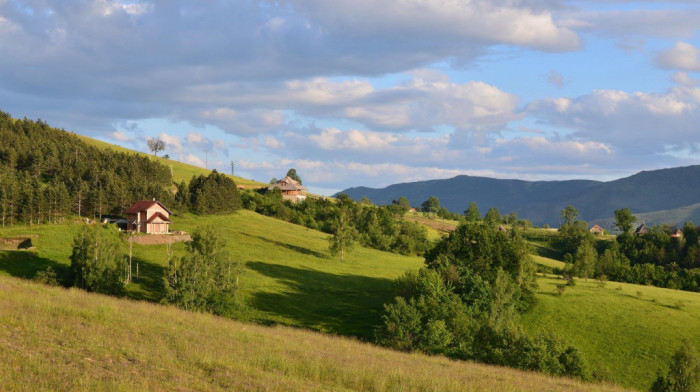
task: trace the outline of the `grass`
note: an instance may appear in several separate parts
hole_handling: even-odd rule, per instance
[[[428,356],[395,352],[349,339],[284,327],[268,327],[241,323],[204,314],[185,312],[176,308],[97,295],[74,289],[53,288],[14,278],[0,277],[0,391],[127,391],[136,390],[169,391],[205,390],[216,391],[481,391],[620,391],[624,389],[606,384],[586,384],[579,381]]]
[[[246,264],[241,281],[241,288],[250,305],[257,310],[253,318],[260,323],[277,323],[314,329],[320,331],[371,339],[375,326],[379,324],[383,305],[392,298],[392,281],[407,270],[417,270],[423,264],[420,257],[409,257],[358,247],[347,255],[344,263],[330,256],[326,234],[243,210],[229,215],[200,217],[188,214],[174,217],[174,230],[184,230],[190,232],[199,226],[214,225],[227,240],[228,249],[233,258]],[[37,233],[35,249],[31,251],[0,251],[0,274],[33,279],[37,270],[50,266],[59,271],[68,269],[73,237],[80,227],[79,223],[58,225],[19,226],[8,229],[0,229],[0,238]],[[161,297],[162,278],[167,261],[166,245],[143,245],[133,244],[134,275],[138,263],[139,279],[125,287],[127,296],[134,299],[159,301]],[[183,243],[172,244],[174,256],[185,254],[185,247]]]
[[[700,294],[682,291],[613,282],[601,283],[591,279],[587,281],[576,279],[576,286],[567,286],[561,296],[556,296],[556,285],[564,282],[556,277],[539,278],[538,302],[533,310],[523,316],[523,321],[529,332],[555,330],[575,344],[584,354],[595,371],[600,374],[630,387],[647,390],[656,377],[657,370],[666,371],[672,355],[679,347],[682,338],[690,338],[696,348],[700,348]]]
[[[432,241],[441,239],[444,236],[455,230],[459,223],[459,222],[436,217],[437,216],[427,216],[423,213],[419,212],[409,212],[404,215],[403,219],[421,224],[428,230],[428,239]]]
[[[407,257],[359,247],[347,255],[345,263],[329,255],[326,234],[245,211],[229,215],[200,217],[188,214],[174,217],[174,230],[191,231],[200,225],[215,225],[226,238],[230,255],[246,264],[241,280],[242,291],[254,310],[253,319],[263,324],[280,324],[369,340],[380,321],[381,306],[392,298],[392,281],[403,272],[420,268],[424,261],[418,257]],[[533,310],[523,316],[525,327],[532,332],[554,328],[578,346],[597,372],[630,387],[647,389],[659,369],[664,369],[683,337],[690,337],[700,349],[700,330],[694,327],[700,324],[700,294],[649,287],[607,282],[603,288],[597,282],[577,280],[576,286],[566,287],[562,296],[556,296],[556,284],[563,282],[553,277],[541,277],[538,296],[539,301]],[[32,279],[38,270],[50,266],[59,271],[68,267],[73,235],[79,230],[81,224],[68,223],[59,225],[18,226],[0,230],[0,237],[19,237],[33,234],[34,250],[0,251],[0,274]],[[160,300],[163,269],[166,264],[166,245],[135,245],[133,255],[139,266],[139,280],[127,286],[127,296],[132,299],[154,301]],[[561,267],[561,261],[536,254],[535,260],[552,268]],[[173,244],[175,256],[184,254],[184,243]]]

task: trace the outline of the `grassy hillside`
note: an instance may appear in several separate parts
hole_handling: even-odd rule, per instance
[[[613,282],[607,282],[604,286],[593,280],[576,279],[576,286],[567,287],[561,296],[556,295],[556,285],[564,281],[554,277],[539,278],[538,302],[533,310],[523,316],[523,321],[529,331],[555,330],[567,337],[583,352],[596,372],[629,386],[647,390],[655,378],[657,370],[666,371],[672,355],[678,348],[683,338],[690,338],[696,348],[700,347],[700,293],[696,293]]]
[[[128,153],[134,153],[148,156],[153,160],[157,161],[171,168],[174,182],[189,181],[193,175],[208,175],[210,170],[187,164],[171,159],[167,159],[139,152],[84,136],[76,134],[76,136],[88,144],[101,149],[110,149],[121,152]],[[254,186],[264,186],[267,184],[240,177],[232,176],[237,185]]]
[[[187,214],[173,218],[173,230],[191,231],[200,225],[213,225],[223,232],[228,242],[228,249],[232,256],[246,265],[241,281],[242,289],[252,307],[259,311],[253,316],[260,322],[301,326],[327,332],[371,338],[374,326],[378,323],[383,304],[392,298],[392,281],[407,270],[417,270],[422,264],[422,258],[407,257],[360,247],[347,255],[344,263],[330,256],[326,234],[247,211],[240,211],[230,215],[201,217]],[[34,251],[0,251],[0,273],[31,279],[43,265],[50,265],[57,269],[68,268],[73,237],[79,229],[79,224],[59,225],[22,226],[0,230],[0,237],[13,237],[30,234],[37,235]],[[166,245],[134,245],[134,262],[139,264],[140,279],[127,286],[127,295],[135,299],[159,301],[163,269],[167,264]],[[184,243],[173,244],[175,257],[184,253]]]
[[[249,211],[241,211],[232,215],[199,217],[193,215],[175,216],[173,229],[189,231],[200,225],[212,224],[226,234],[230,254],[247,265],[240,283],[250,305],[256,309],[253,319],[263,323],[276,323],[368,339],[379,322],[382,305],[391,298],[392,280],[407,270],[416,270],[423,265],[421,258],[396,255],[359,247],[348,255],[344,263],[329,255],[326,234],[258,215]],[[642,389],[648,388],[658,369],[663,369],[682,338],[688,336],[700,347],[700,331],[691,327],[700,325],[700,294],[609,282],[602,288],[593,281],[579,281],[575,287],[568,287],[561,297],[555,295],[555,285],[562,282],[552,277],[541,277],[537,306],[522,318],[528,330],[554,329],[571,340],[581,349],[597,371],[625,385]],[[0,274],[29,278],[46,265],[61,269],[69,264],[72,237],[79,230],[80,224],[13,227],[0,230],[0,237],[16,237],[34,234],[32,251],[0,251]],[[140,279],[126,288],[129,298],[157,301],[160,297],[161,278],[166,261],[166,245],[134,245],[134,261],[139,263]],[[545,246],[547,233],[542,233],[540,262],[557,267],[556,250]],[[184,243],[172,245],[176,255],[184,253]]]
[[[582,383],[578,381],[433,357],[398,353],[348,339],[283,327],[266,327],[240,323],[208,315],[185,312],[175,308],[96,295],[73,289],[52,288],[12,278],[0,277],[0,389],[4,391],[90,391],[141,390],[164,391],[180,390],[295,391],[572,391],[614,391],[623,389],[607,385]]]

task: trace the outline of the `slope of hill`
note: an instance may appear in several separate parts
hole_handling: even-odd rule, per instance
[[[282,324],[355,337],[366,340],[371,339],[374,327],[379,323],[383,304],[392,298],[392,281],[406,270],[416,270],[423,265],[422,259],[386,253],[360,247],[348,255],[344,263],[329,256],[327,234],[259,215],[249,211],[240,211],[235,214],[203,217],[192,215],[177,216],[173,218],[176,229],[189,231],[200,225],[214,225],[228,238],[228,249],[232,256],[246,264],[241,280],[242,291],[253,309],[252,318],[262,323]],[[595,369],[599,369],[611,379],[631,387],[646,389],[657,370],[665,367],[671,355],[683,337],[688,336],[700,347],[700,331],[684,334],[700,321],[700,294],[609,282],[601,289],[593,282],[579,281],[575,287],[568,287],[561,297],[555,295],[556,279],[541,277],[538,306],[524,317],[525,325],[532,330],[553,328],[579,346]],[[38,270],[51,266],[58,269],[67,267],[71,250],[71,239],[82,224],[18,226],[0,229],[0,237],[16,237],[32,235],[34,247],[32,251],[0,251],[0,274],[32,279]],[[166,264],[166,245],[134,245],[134,260],[140,264],[140,280],[127,286],[127,295],[133,299],[159,300],[163,271]],[[175,256],[182,255],[184,248],[182,242],[173,245]]]
[[[613,216],[614,210],[627,207],[635,214],[659,212],[649,216],[661,220],[646,222],[652,224],[664,222],[680,224],[684,221],[670,221],[688,216],[687,212],[679,214],[675,209],[686,209],[700,200],[700,165],[641,172],[629,177],[607,182],[581,180],[559,181],[537,181],[505,180],[479,177],[459,176],[449,179],[397,184],[380,189],[360,187],[347,189],[339,193],[346,193],[352,198],[358,200],[365,196],[377,204],[388,204],[402,196],[407,197],[414,206],[418,206],[432,195],[439,198],[442,205],[451,211],[460,213],[465,210],[471,201],[475,201],[484,214],[490,207],[497,207],[501,213],[516,212],[519,217],[527,219],[538,225],[545,224],[558,227],[560,211],[569,204],[574,205],[579,211],[581,219],[591,222],[597,222]]]
[[[395,352],[348,339],[283,327],[266,327],[240,323],[204,314],[186,312],[175,308],[102,296],[71,289],[52,288],[12,278],[0,277],[0,387],[3,391],[136,390],[169,391],[173,390],[304,391],[328,390],[405,391],[612,391],[624,389],[606,384],[586,384],[579,381],[420,355]]]
[[[201,216],[186,214],[172,217],[174,230],[193,231],[197,226],[212,225],[227,239],[227,249],[233,258],[246,264],[241,283],[244,294],[255,311],[254,319],[263,323],[278,323],[309,328],[336,334],[350,335],[369,340],[373,337],[373,329],[378,324],[383,304],[392,298],[392,281],[407,270],[416,270],[423,264],[420,257],[410,257],[359,247],[347,255],[344,263],[329,255],[327,234],[243,210],[230,215]],[[14,238],[32,235],[34,248],[30,251],[0,251],[0,274],[32,279],[37,271],[49,266],[59,271],[69,268],[73,236],[80,230],[81,222],[56,225],[17,226],[0,229],[0,238]],[[158,302],[161,297],[162,279],[167,262],[167,244],[145,245],[133,244],[133,262],[139,265],[139,279],[126,287],[128,297]],[[184,243],[176,243],[172,245],[175,258],[184,254]]]
[[[173,177],[173,181],[177,183],[184,181],[188,182],[194,175],[208,175],[211,171],[204,168],[184,163],[174,160],[143,153],[108,143],[85,136],[79,135],[75,135],[85,143],[101,149],[110,149],[121,152],[130,153],[146,156],[154,160],[171,168],[171,173]],[[252,186],[266,186],[267,184],[244,178],[236,176],[232,176],[237,185]]]
[[[575,286],[567,287],[561,296],[557,295],[556,284],[561,284],[563,280],[553,277],[543,277],[538,280],[538,302],[531,311],[523,315],[523,323],[529,331],[553,331],[567,337],[585,356],[594,372],[601,376],[641,390],[648,390],[659,371],[665,372],[672,355],[679,348],[682,338],[689,338],[695,347],[700,347],[700,330],[696,326],[700,325],[700,294],[675,290],[613,282],[601,283],[592,279],[588,280],[577,279]]]

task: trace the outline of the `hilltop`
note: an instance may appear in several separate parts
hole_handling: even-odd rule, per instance
[[[365,196],[377,204],[388,204],[402,196],[407,197],[413,206],[417,207],[431,196],[437,196],[444,207],[453,212],[462,213],[473,200],[484,214],[490,207],[497,207],[501,213],[517,212],[518,217],[530,220],[532,224],[558,226],[560,222],[559,212],[568,205],[573,205],[580,212],[580,218],[589,222],[601,224],[609,229],[615,209],[628,208],[648,224],[668,223],[681,225],[688,220],[700,221],[700,165],[641,172],[626,178],[605,182],[586,180],[552,181],[529,181],[498,179],[483,177],[459,176],[449,179],[423,181],[390,185],[380,189],[361,187],[349,188],[338,193],[347,193],[352,199],[359,200]]]

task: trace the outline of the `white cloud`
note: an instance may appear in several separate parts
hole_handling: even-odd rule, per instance
[[[564,98],[539,100],[531,103],[527,111],[548,125],[573,131],[572,136],[581,141],[604,143],[624,155],[645,154],[663,154],[667,148],[683,148],[700,143],[700,133],[696,132],[696,125],[700,120],[700,89],[694,86],[679,85],[664,93],[630,93],[613,90],[597,90],[590,94],[571,99]]]
[[[310,135],[309,139],[314,142],[320,148],[326,150],[353,150],[367,152],[385,151],[391,144],[397,141],[398,137],[391,134],[363,131],[352,129],[346,132],[343,132],[335,128],[329,128],[322,131],[320,135]]]
[[[431,35],[439,36],[446,40],[453,41],[469,39],[486,42],[494,42],[525,46],[548,51],[557,51],[578,49],[579,43],[578,37],[572,30],[557,25],[549,10],[529,8],[525,2],[495,2],[488,0],[463,1],[459,0],[437,1],[411,0],[392,0],[382,1],[380,13],[377,9],[377,3],[370,0],[338,0],[331,2],[320,0],[289,0],[292,6],[311,16],[332,33],[364,37],[402,35],[408,40]]]
[[[131,140],[132,140],[132,138],[122,131],[117,131],[110,133],[110,138],[117,141],[123,142],[127,142]]]
[[[205,162],[200,158],[191,153],[190,153],[185,156],[184,161],[186,163],[197,166],[201,167],[205,167]]]
[[[166,149],[173,153],[179,154],[183,154],[183,147],[179,136],[175,135],[171,135],[164,133],[160,133],[157,137],[161,140],[166,144]]]
[[[679,41],[672,48],[667,51],[662,52],[657,55],[656,60],[658,65],[664,68],[685,71],[700,72],[700,50],[691,44],[685,42]]]

